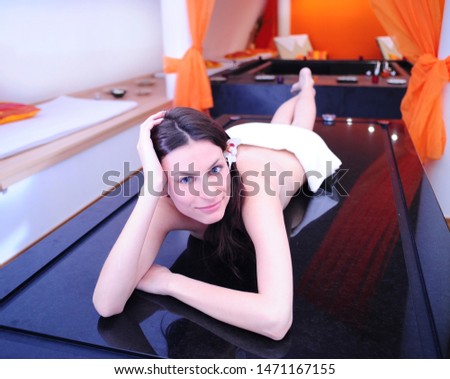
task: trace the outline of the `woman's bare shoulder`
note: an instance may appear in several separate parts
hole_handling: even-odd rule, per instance
[[[264,197],[265,195],[274,196],[278,198],[283,208],[287,206],[293,193],[297,191],[304,182],[305,178],[303,168],[297,157],[292,153],[286,150],[276,150],[248,145],[238,147],[240,150],[238,155],[237,166],[240,173],[245,195],[256,195]]]
[[[236,164],[239,171],[251,170],[260,169],[264,168],[264,165],[273,160],[271,156],[273,150],[266,148],[250,145],[240,145],[239,147]]]

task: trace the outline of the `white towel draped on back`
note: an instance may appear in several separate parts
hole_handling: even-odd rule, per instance
[[[232,138],[240,139],[241,144],[263,147],[278,150],[286,150],[295,154],[305,171],[309,188],[312,192],[316,192],[324,180],[338,169],[342,163],[340,159],[330,150],[322,138],[316,133],[307,129],[291,125],[253,122],[236,125],[226,130],[227,134]]]

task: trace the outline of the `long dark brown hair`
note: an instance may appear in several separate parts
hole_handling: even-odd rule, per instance
[[[229,137],[221,126],[208,116],[194,109],[182,107],[178,107],[167,111],[162,122],[156,127],[152,129],[151,138],[157,155],[160,161],[173,150],[187,144],[192,140],[196,141],[207,140],[225,151]],[[243,223],[241,211],[242,201],[242,183],[235,162],[230,167],[231,190],[229,202],[222,220],[208,226],[203,239],[215,247],[215,252],[221,260],[228,264],[234,273],[239,277],[239,271],[238,267],[242,257],[243,252],[253,253],[254,248]]]

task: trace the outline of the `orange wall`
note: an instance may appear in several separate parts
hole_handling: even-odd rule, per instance
[[[365,59],[381,59],[381,55],[375,40],[376,36],[387,35],[372,11],[369,0],[291,0],[291,34],[308,34],[314,50],[328,50],[328,59],[357,59],[361,56]]]

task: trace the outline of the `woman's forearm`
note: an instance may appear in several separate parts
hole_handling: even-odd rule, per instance
[[[279,295],[275,293],[254,293],[234,290],[206,283],[178,274],[172,274],[167,286],[167,294],[193,307],[214,318],[229,324],[264,335],[277,340],[283,338],[292,323],[292,290],[288,288],[285,293]]]

